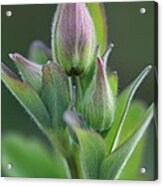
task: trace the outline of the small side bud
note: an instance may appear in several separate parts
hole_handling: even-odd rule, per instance
[[[49,49],[43,42],[39,40],[36,40],[32,42],[29,49],[29,59],[32,61],[34,61],[38,63],[39,64],[45,64],[47,61],[52,59],[50,47]]]
[[[74,127],[82,127],[82,122],[81,118],[76,114],[78,113],[75,113],[75,112],[71,110],[68,110],[64,112],[63,118],[66,123],[71,127],[73,128]]]
[[[29,60],[25,58],[21,55],[17,53],[11,54],[10,52],[9,56],[15,63],[18,70],[22,78],[22,80],[28,83],[35,89],[39,91],[41,87],[42,81],[42,66],[30,61]]]
[[[109,129],[113,121],[114,114],[115,108],[114,97],[108,81],[106,72],[105,65],[102,59],[98,57],[97,59],[96,70],[95,76],[86,92],[83,103],[83,112],[84,116],[87,121],[92,127],[94,129],[98,131],[103,131]]]
[[[94,54],[96,45],[95,40],[95,35],[94,26],[88,11],[84,3],[71,3],[67,4],[60,4],[57,9],[57,13],[55,14],[53,26],[52,31],[52,52],[54,57],[57,61],[59,63],[63,66],[67,74],[71,76],[72,75],[79,75],[83,73],[90,65],[93,59]]]

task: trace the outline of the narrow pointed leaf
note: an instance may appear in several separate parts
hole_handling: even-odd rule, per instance
[[[107,43],[107,33],[106,20],[104,8],[102,4],[100,3],[87,3],[87,6],[93,21],[95,28],[97,43],[99,44],[101,55],[105,51]]]
[[[126,139],[131,136],[131,134],[135,131],[141,126],[145,112],[146,112],[146,107],[144,103],[140,101],[133,101],[128,112],[126,116],[125,123],[122,128],[121,134],[120,136],[118,145],[120,145],[124,142],[125,142]]]
[[[50,126],[50,118],[48,113],[44,105],[39,96],[32,87],[31,87],[25,83],[16,78],[16,77],[3,63],[1,66],[2,76],[2,80],[6,86],[11,92],[13,95],[19,102],[24,108],[28,113],[34,120],[41,129],[45,128]]]
[[[71,178],[68,166],[66,161],[62,155],[58,153],[51,153],[47,150],[45,146],[36,139],[29,139],[25,137],[23,137],[17,134],[9,134],[2,138],[2,169],[6,176],[17,177],[44,178]],[[11,170],[7,169],[7,165],[8,163],[12,163],[12,167]]]
[[[152,104],[148,109],[145,115],[144,120],[140,128],[124,143],[116,150],[112,153],[106,157],[101,165],[100,174],[100,178],[103,179],[119,179],[119,178],[129,159],[134,152],[135,149],[138,144],[145,133],[147,129],[150,124],[153,117],[154,112],[153,111],[154,109]]]
[[[126,116],[128,112],[133,98],[137,90],[143,81],[146,76],[147,76],[151,69],[151,66],[147,66],[139,75],[134,82],[129,85],[121,94],[118,98],[116,107],[115,118],[113,124],[114,128],[113,126],[110,131],[108,133],[105,139],[108,148],[108,152],[113,152],[116,148],[118,146],[119,140],[123,126],[125,122]]]
[[[41,92],[41,97],[49,111],[52,119],[52,125],[55,127],[61,127],[59,126],[63,124],[63,115],[64,111],[68,108],[70,98],[69,97],[68,81],[65,73],[60,67],[59,65],[53,62],[52,62],[45,65],[43,67],[43,86]]]
[[[138,145],[136,147],[128,162],[123,170],[119,179],[138,180],[146,180],[147,178],[146,174],[143,174],[139,171],[142,166],[146,167],[146,165],[143,159],[144,155],[144,150],[146,147],[147,131],[146,133],[140,141]],[[131,105],[127,115],[126,118],[125,123],[123,126],[122,131],[120,137],[118,146],[122,144],[138,129],[141,125],[143,121],[144,115],[146,111],[146,107],[144,103],[140,101],[134,101]]]

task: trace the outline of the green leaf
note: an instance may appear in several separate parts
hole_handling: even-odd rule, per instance
[[[82,173],[84,178],[96,179],[98,178],[99,170],[101,163],[106,153],[106,148],[104,140],[100,137],[97,133],[84,130],[83,130],[79,128],[75,128],[75,132],[77,136],[79,142],[80,148],[79,146],[80,156],[80,165],[77,165],[82,168]]]
[[[100,52],[102,55],[104,51],[105,51],[107,43],[107,34],[106,19],[105,14],[104,7],[102,3],[87,3],[87,6],[93,21],[95,29],[97,42],[99,44],[100,48]]]
[[[146,107],[145,106],[143,102],[139,101],[133,101],[133,102],[130,107],[130,108],[126,117],[125,123],[123,126],[122,131],[120,137],[118,146],[125,142],[136,130],[137,129],[141,126]],[[121,174],[121,175],[119,179],[125,180],[123,179],[132,180],[145,180],[148,178],[144,175],[146,174],[142,174],[139,172],[141,165],[142,167],[143,159],[143,152],[144,152],[146,136],[148,134],[145,134],[143,138],[142,138],[137,146],[134,151],[124,169]]]
[[[25,83],[19,80],[13,72],[11,71],[10,71],[2,62],[1,67],[2,80],[6,86],[11,92],[15,97],[28,113],[34,120],[39,127],[44,130],[45,128],[49,127],[51,122],[50,119],[49,115],[42,101],[39,96],[32,87],[31,87]]]
[[[39,64],[43,64],[48,63],[46,62],[52,59],[52,56],[50,48],[47,47],[43,42],[39,40],[36,40],[32,42],[29,49],[29,59],[32,61],[34,61],[38,63]]]
[[[144,103],[140,101],[134,101],[131,105],[127,115],[126,118],[125,123],[123,126],[122,131],[120,137],[118,146],[124,143],[142,124],[146,108]],[[119,179],[125,180],[123,179],[136,180],[146,180],[147,178],[145,174],[141,174],[139,170],[143,163],[144,167],[145,166],[143,162],[144,148],[146,147],[145,145],[147,134],[145,134],[143,138],[142,138],[137,146],[134,151],[124,169],[121,174],[121,175]]]
[[[68,126],[72,128],[76,135],[79,143],[79,156],[77,159],[77,161],[78,171],[82,178],[89,178],[96,179],[98,178],[100,165],[102,161],[106,154],[106,147],[105,142],[101,136],[98,133],[80,128],[83,127],[80,119],[77,114],[73,111],[67,110],[64,114],[64,119]]]
[[[133,103],[132,103],[128,112],[126,116],[125,122],[122,128],[121,134],[120,136],[118,145],[120,145],[127,139],[128,139],[129,136],[141,126],[143,117],[145,113],[146,109],[146,107],[144,103],[140,101],[133,101]]]
[[[71,178],[67,163],[63,157],[59,153],[55,153],[53,154],[49,152],[48,151],[42,143],[35,139],[31,139],[23,137],[19,135],[13,134],[7,134],[2,140],[2,169],[6,176],[17,177],[21,177],[42,178]],[[13,164],[11,169],[7,169],[7,164],[9,163]]]
[[[142,164],[145,169],[147,164],[143,164],[145,163],[144,159],[145,155],[146,144],[147,132],[146,132],[138,144],[135,148],[134,151],[125,166],[119,177],[120,180],[147,180],[149,179],[147,175],[148,174],[143,174],[140,172],[140,168],[142,167]]]
[[[45,65],[43,67],[43,86],[41,91],[41,95],[42,99],[47,107],[47,108],[51,115],[52,121],[52,125],[55,127],[60,127],[63,123],[63,114],[64,112],[67,108],[68,107],[70,98],[69,95],[68,80],[65,73],[60,67],[59,65],[53,62],[52,62]]]
[[[151,180],[153,175],[152,170],[154,168],[150,166],[154,163],[151,162],[154,160],[154,153],[150,153],[150,156],[147,148],[151,150],[152,150],[153,140],[153,136],[151,136],[150,131],[154,133],[153,126],[150,126],[150,127],[137,146],[121,174],[119,178],[120,179],[125,180],[123,179],[132,180]],[[144,103],[140,101],[135,101],[132,103],[126,118],[125,123],[123,126],[118,146],[120,145],[128,139],[141,125],[146,111],[146,107]],[[146,168],[148,170],[150,169],[151,171],[147,171],[144,175],[139,171],[142,166]],[[147,137],[150,135],[149,140]],[[145,157],[148,156],[148,158]],[[149,146],[147,145],[150,144]]]
[[[134,82],[129,85],[121,94],[118,98],[117,101],[115,116],[115,118],[112,126],[113,126],[108,133],[105,139],[108,148],[108,152],[113,152],[116,148],[118,146],[119,140],[122,130],[123,126],[125,123],[126,116],[128,112],[133,98],[138,88],[141,84],[146,76],[147,76],[151,69],[151,66],[147,66],[139,75]]]
[[[135,149],[138,144],[145,133],[147,129],[150,124],[153,117],[154,112],[153,103],[148,109],[144,117],[144,120],[140,128],[136,130],[134,134],[124,143],[117,149],[112,153],[107,156],[104,160],[101,165],[100,174],[100,178],[103,179],[119,179],[119,178],[129,159],[134,152]]]
[[[109,74],[108,79],[109,84],[112,90],[114,96],[117,96],[118,90],[118,77],[117,72],[111,72],[113,73]]]

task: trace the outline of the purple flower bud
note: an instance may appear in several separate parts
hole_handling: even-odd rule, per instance
[[[94,55],[95,47],[95,35],[94,26],[88,11],[84,3],[72,3],[68,4],[60,4],[58,7],[57,12],[55,15],[54,22],[52,30],[52,49],[53,55],[60,64],[62,64],[66,71],[68,75],[79,75],[87,69],[91,63]]]
[[[114,113],[115,110],[114,97],[108,81],[106,70],[106,67],[104,61],[99,57],[98,56],[97,61],[95,77],[90,84],[90,85],[86,91],[86,93],[84,97],[83,106],[83,112],[84,116],[87,121],[95,130],[102,131],[107,130],[111,125],[113,121]]]

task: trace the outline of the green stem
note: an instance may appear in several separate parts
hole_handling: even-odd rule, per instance
[[[75,160],[73,160],[75,159],[71,156],[67,158],[67,160],[69,167],[71,171],[72,178],[76,179],[79,178],[80,178],[78,174],[78,171]]]
[[[69,88],[69,92],[71,100],[72,100],[72,93],[73,95],[72,90],[72,78],[70,77],[68,77],[68,82]]]
[[[76,102],[76,95],[77,97],[76,93],[77,95],[76,91],[77,87],[76,81],[76,77],[74,76],[68,78],[69,85],[69,89],[71,101],[70,102],[69,109],[74,109]]]

